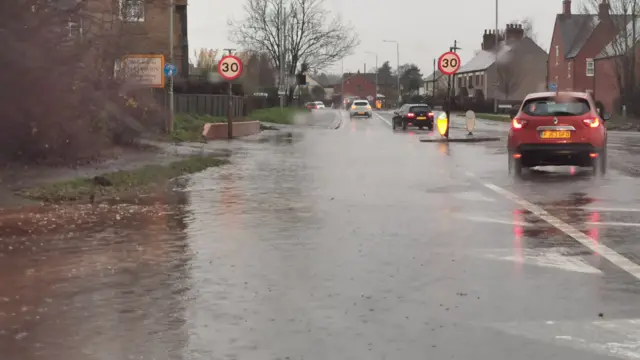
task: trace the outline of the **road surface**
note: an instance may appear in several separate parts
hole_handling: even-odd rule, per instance
[[[6,359],[237,359],[248,360],[283,359],[570,359],[580,360],[640,358],[640,221],[639,180],[630,169],[640,138],[629,135],[612,135],[610,171],[604,178],[593,178],[588,171],[555,169],[527,174],[522,180],[508,178],[504,142],[470,145],[421,143],[418,138],[427,132],[392,132],[389,113],[380,112],[370,119],[351,119],[328,109],[326,117],[290,128],[291,134],[265,143],[235,143],[230,145],[232,165],[194,175],[166,194],[158,194],[155,203],[105,207],[77,206],[58,210],[73,220],[61,225],[48,218],[29,231],[4,228],[0,245],[0,351]],[[478,132],[504,132],[484,123]],[[335,115],[344,120],[338,129],[331,129]],[[75,213],[83,214],[83,221],[73,222]]]

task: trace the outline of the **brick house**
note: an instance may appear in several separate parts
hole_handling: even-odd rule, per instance
[[[136,0],[89,0],[81,3],[80,0],[64,0],[69,4],[81,4],[84,8],[80,11],[74,11],[75,17],[69,20],[69,29],[86,41],[99,42],[109,53],[102,53],[98,56],[108,56],[115,62],[114,67],[118,67],[119,60],[125,55],[144,54],[163,54],[169,62],[169,9],[168,2],[161,0],[146,1]],[[175,0],[174,34],[174,61],[178,71],[178,77],[186,77],[190,71],[187,24],[187,0]]]
[[[630,53],[629,48],[636,51],[636,59],[640,58],[640,48],[632,46],[634,33],[635,35],[637,44],[637,38],[640,33],[640,21],[635,24],[635,31],[633,22],[629,22],[625,31],[621,31],[609,44],[607,44],[594,60],[594,65],[592,77],[594,93],[594,97],[603,103],[608,112],[621,112],[621,108],[624,102],[621,98],[621,87],[622,83],[625,79],[623,57]],[[640,75],[640,66],[636,63],[636,76]]]
[[[624,27],[627,20],[624,16],[611,14],[609,0],[601,0],[597,14],[573,14],[571,10],[572,6],[571,0],[562,0],[562,13],[557,15],[554,27],[547,66],[547,85],[555,84],[559,90],[585,91],[595,93],[596,87],[595,76],[595,59],[620,31]],[[602,78],[600,85],[604,90],[609,88],[607,82],[616,80],[612,77],[610,79]],[[598,97],[605,96],[604,91],[598,91]],[[601,73],[604,75],[604,68]]]
[[[339,83],[334,86],[333,94],[345,97],[356,96],[363,99],[367,99],[369,96],[375,99],[376,91],[376,73],[357,73],[347,73],[343,74],[344,91],[341,90],[342,83]],[[397,77],[392,75],[393,76],[378,76],[378,93],[380,98],[388,99],[394,101],[397,99]]]
[[[454,94],[460,95],[463,87],[467,92],[472,98],[479,89],[486,99],[495,99],[509,101],[518,101],[524,98],[527,94],[544,88],[546,69],[547,53],[531,39],[525,35],[522,26],[518,24],[508,24],[504,31],[497,33],[493,30],[485,30],[481,48],[472,59],[465,63],[454,76],[453,87]]]

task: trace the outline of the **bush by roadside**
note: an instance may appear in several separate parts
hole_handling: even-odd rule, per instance
[[[227,117],[215,117],[208,115],[186,114],[177,114],[175,117],[174,130],[170,136],[170,140],[176,142],[207,142],[202,133],[205,123],[227,123]],[[234,122],[245,121],[257,121],[280,124],[293,124],[296,116],[302,110],[291,108],[267,108],[254,111],[246,117],[232,119]],[[271,128],[267,126],[262,126],[263,130]]]
[[[57,182],[18,191],[17,195],[30,199],[50,203],[54,203],[78,201],[82,202],[92,200],[96,198],[112,198],[122,194],[141,193],[153,186],[157,186],[177,177],[202,171],[208,168],[227,164],[229,161],[212,156],[196,156],[173,162],[167,165],[149,165],[130,171],[120,171],[107,173],[93,178],[82,178],[66,181]]]
[[[477,119],[482,119],[494,121],[507,122],[511,121],[511,119],[509,115],[503,114],[499,114],[481,113],[477,113],[476,116]]]
[[[273,108],[268,108],[256,110],[249,114],[248,119],[253,120],[257,120],[263,122],[282,124],[293,124],[295,120],[296,115],[300,114],[302,110],[295,108],[282,108],[277,107]]]

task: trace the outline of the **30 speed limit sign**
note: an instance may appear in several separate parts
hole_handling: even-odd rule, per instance
[[[459,69],[461,64],[460,63],[460,58],[458,54],[453,52],[446,52],[440,56],[438,63],[438,67],[440,71],[443,75],[452,75],[456,73]]]
[[[218,72],[224,80],[231,81],[237,79],[242,73],[243,69],[243,65],[241,60],[235,56],[230,55],[222,57],[218,64]]]

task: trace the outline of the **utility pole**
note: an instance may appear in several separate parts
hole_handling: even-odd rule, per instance
[[[232,108],[233,108],[232,104],[233,98],[232,87],[232,83],[230,80],[228,83],[228,93],[227,116],[228,139],[230,140],[233,138],[232,115]],[[228,51],[228,55],[233,55],[232,53],[235,49],[230,48],[226,48],[222,50]]]
[[[286,49],[285,44],[286,39],[285,30],[285,25],[284,4],[283,0],[279,0],[278,11],[279,16],[278,21],[279,36],[280,66],[280,77],[279,86],[280,104],[281,110],[284,106],[285,100],[285,66],[286,58],[285,53]]]
[[[378,108],[377,107],[377,105],[378,97],[377,99],[378,91],[378,75],[379,71],[378,66],[379,66],[378,61],[378,54],[373,52],[367,52],[368,54],[375,55],[375,70],[376,68],[375,77],[375,86],[374,103],[374,107]]]
[[[449,139],[449,132],[451,120],[450,113],[451,115],[452,91],[452,85],[455,85],[455,74],[448,76],[447,104],[446,112],[447,120],[447,125],[445,133],[445,138]],[[450,48],[450,52],[456,52],[462,49],[457,46],[457,40],[454,40],[454,45]]]
[[[494,52],[495,50],[495,63],[497,67],[500,42],[498,28],[498,12],[499,0],[495,0],[495,47]],[[497,76],[492,86],[494,86],[493,96],[494,98],[494,113],[498,113],[498,109],[497,90],[497,83],[498,79]]]
[[[433,101],[435,102],[436,88],[436,74],[437,60],[435,57],[433,60],[433,76],[432,91],[432,95],[434,99]]]
[[[399,42],[396,42],[397,52],[397,79],[398,99],[398,107],[399,107],[402,101],[402,98],[400,86],[400,72],[399,47]]]
[[[341,103],[340,108],[342,109],[343,107],[346,111],[345,103],[344,90],[344,57],[341,62]]]
[[[169,115],[169,122],[167,125],[167,133],[171,133],[173,132],[175,116],[174,91],[174,83],[173,76],[169,76],[168,83],[168,89]],[[169,23],[169,63],[172,64],[174,63],[174,34],[175,0],[170,0]],[[186,69],[182,69],[182,71],[186,71]]]

